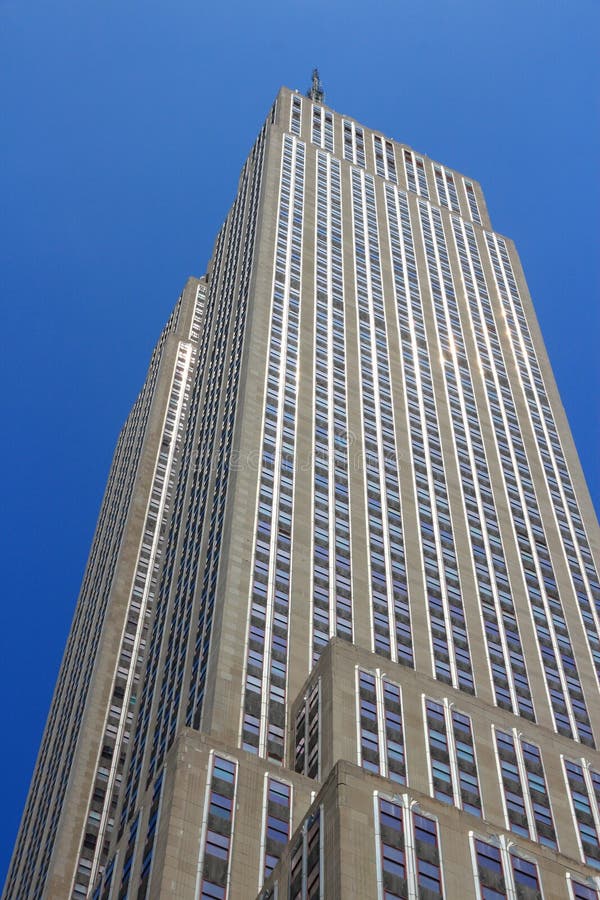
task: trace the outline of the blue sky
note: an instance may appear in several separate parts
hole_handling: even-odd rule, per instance
[[[4,738],[0,746],[5,776],[0,834],[0,883],[8,863],[82,575],[117,434],[141,384],[152,347],[187,276],[204,272],[216,232],[234,195],[240,167],[280,85],[306,90],[313,65],[319,65],[330,105],[482,182],[494,227],[516,241],[596,508],[600,508],[599,424],[599,219],[600,197],[599,72],[596,60],[600,17],[598,0],[442,0],[357,3],[353,0],[224,2],[89,0],[83,3],[0,0],[0,79],[3,86],[0,152],[0,282],[2,290],[3,518],[4,567],[0,659]]]

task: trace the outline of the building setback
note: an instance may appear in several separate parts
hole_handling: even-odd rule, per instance
[[[188,281],[153,354],[146,382],[121,433],[4,892],[3,898],[229,900],[282,899],[600,900],[600,597],[597,524],[513,243],[493,231],[479,184],[325,107],[316,82],[308,98],[282,87],[242,171],[235,201],[217,238],[206,276]]]

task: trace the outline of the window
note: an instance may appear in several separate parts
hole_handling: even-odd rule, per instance
[[[418,886],[432,892],[431,897],[435,896],[440,898],[444,897],[442,882],[437,821],[432,818],[413,812],[412,816],[413,820],[417,881]]]
[[[381,864],[384,896],[388,900],[396,898],[408,898],[410,889],[429,900],[444,897],[437,821],[432,817],[418,813],[412,809],[412,800],[406,795],[392,800],[375,793],[376,835],[376,844]],[[407,829],[412,837],[406,838]],[[414,873],[410,880],[408,872]]]
[[[474,852],[475,876],[481,900],[531,900],[543,900],[542,889],[536,862],[522,855],[503,835],[493,836],[485,839],[472,835],[471,839]]]
[[[266,794],[265,813],[265,820],[263,824],[263,838],[265,850],[265,855],[263,871],[263,878],[267,879],[281,857],[282,852],[290,837],[291,817],[291,804],[292,790],[291,785],[268,776],[265,787]]]
[[[320,725],[319,721],[320,703],[320,679],[317,679],[309,689],[297,711],[295,725],[295,747],[294,770],[313,778],[318,778],[320,769]]]
[[[403,820],[404,814],[403,807],[399,804],[391,802],[382,797],[376,797],[376,806],[378,814],[378,826],[379,844],[378,851],[380,855],[385,896],[390,898],[397,897],[406,897],[406,854]]]
[[[577,761],[563,760],[565,774],[575,820],[577,826],[582,855],[585,862],[596,869],[600,869],[600,811],[598,800],[594,795],[595,781],[598,777],[598,773],[593,772],[585,758]]]
[[[357,668],[358,722],[360,748],[359,763],[368,771],[388,777],[400,783],[406,783],[406,771],[400,686],[382,676],[379,670],[372,672]]]
[[[574,877],[569,874],[567,878],[571,900],[600,900],[600,885],[592,883],[591,879],[586,882],[582,881],[578,877]]]
[[[231,844],[233,837],[233,811],[235,807],[237,763],[224,757],[212,755],[207,788],[206,809],[207,825],[203,848],[201,869],[203,877],[201,885],[201,898],[227,900]]]
[[[308,815],[302,824],[301,831],[292,848],[290,867],[290,885],[289,896],[290,900],[317,900],[322,896],[326,896],[324,880],[324,863],[322,849],[323,810],[321,806],[314,812]]]
[[[433,796],[440,800],[457,806],[477,816],[482,816],[482,809],[470,717],[451,708],[447,700],[440,703],[429,699],[425,699],[425,716],[428,741],[431,787]]]

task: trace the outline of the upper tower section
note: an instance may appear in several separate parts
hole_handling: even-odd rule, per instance
[[[275,123],[284,130],[354,166],[364,169],[367,173],[383,178],[439,207],[444,207],[466,220],[491,230],[492,226],[481,187],[478,182],[414,150],[408,145],[390,138],[359,123],[354,118],[338,113],[324,104],[324,90],[316,68],[312,77],[312,84],[307,96],[285,87],[281,88],[276,101]]]

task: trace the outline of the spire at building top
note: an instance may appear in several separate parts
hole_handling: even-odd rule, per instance
[[[310,90],[307,92],[307,96],[314,102],[323,103],[325,95],[319,75],[318,68],[314,68],[312,72],[312,82]]]

